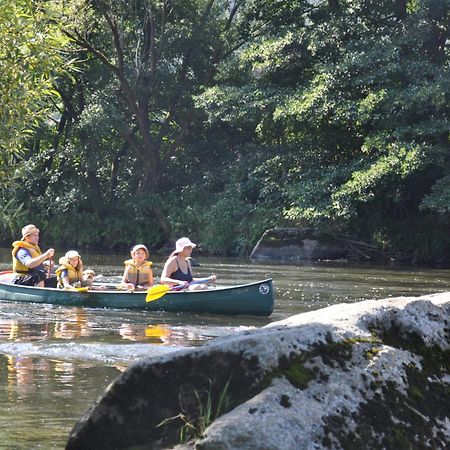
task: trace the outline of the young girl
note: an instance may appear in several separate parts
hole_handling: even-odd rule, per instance
[[[199,280],[193,277],[190,259],[193,248],[196,246],[189,238],[184,237],[177,240],[175,251],[170,255],[165,264],[161,277],[161,283],[166,284],[171,286],[176,285],[185,284],[189,290],[202,290],[207,289],[207,284],[196,284],[188,285],[193,282]],[[214,282],[216,279],[216,275],[210,275],[209,281]]]
[[[139,244],[134,246],[131,252],[132,259],[124,261],[125,267],[124,273],[120,285],[128,290],[141,289],[147,289],[153,285],[153,273],[151,267],[153,262],[145,260],[150,256],[146,245]]]
[[[72,290],[83,285],[83,264],[80,256],[78,252],[74,250],[66,252],[65,256],[60,258],[58,262],[62,265],[57,268],[55,272],[57,277],[57,287],[63,289],[70,289]]]

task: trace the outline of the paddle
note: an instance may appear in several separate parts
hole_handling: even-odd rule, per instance
[[[50,257],[48,261],[47,275],[47,279],[50,278],[51,269],[53,260],[53,257]]]
[[[198,280],[191,282],[187,285],[183,284],[171,286],[160,284],[152,287],[148,289],[146,297],[146,302],[150,302],[159,299],[167,293],[171,291],[175,291],[180,290],[189,286],[195,284],[203,283],[209,281],[209,277],[204,279]]]
[[[84,292],[88,292],[89,288],[90,287],[73,287],[67,288],[69,287],[64,287],[63,290],[68,291],[79,292],[83,293]]]

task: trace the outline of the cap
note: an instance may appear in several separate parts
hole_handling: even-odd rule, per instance
[[[133,253],[137,251],[139,249],[143,249],[146,253],[147,258],[149,256],[149,252],[146,246],[142,244],[137,244],[132,248],[131,253]]]

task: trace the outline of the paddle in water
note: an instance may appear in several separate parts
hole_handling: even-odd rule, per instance
[[[191,285],[196,284],[208,282],[209,278],[193,281],[187,284],[183,284],[171,286],[160,284],[154,286],[148,289],[146,297],[146,302],[150,302],[159,299],[167,293],[171,291],[177,291],[185,288]]]

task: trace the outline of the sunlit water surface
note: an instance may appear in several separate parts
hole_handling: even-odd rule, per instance
[[[90,309],[11,303],[0,300],[0,449],[60,449],[64,447],[70,429],[109,384],[132,362],[140,358],[172,352],[185,347],[199,346],[216,337],[230,335],[241,330],[257,328],[292,315],[325,307],[337,303],[398,296],[412,296],[450,290],[450,270],[406,268],[354,267],[344,262],[296,265],[251,264],[248,260],[207,258],[200,257],[201,266],[194,268],[198,276],[216,274],[221,285],[241,284],[269,277],[273,278],[276,292],[275,310],[270,318],[223,316]],[[83,255],[85,266],[94,268],[100,281],[118,282],[122,271],[122,261],[128,257],[124,255]],[[2,249],[0,253],[0,270],[9,269],[10,249]],[[159,275],[162,267],[162,258],[153,258],[155,275]]]

